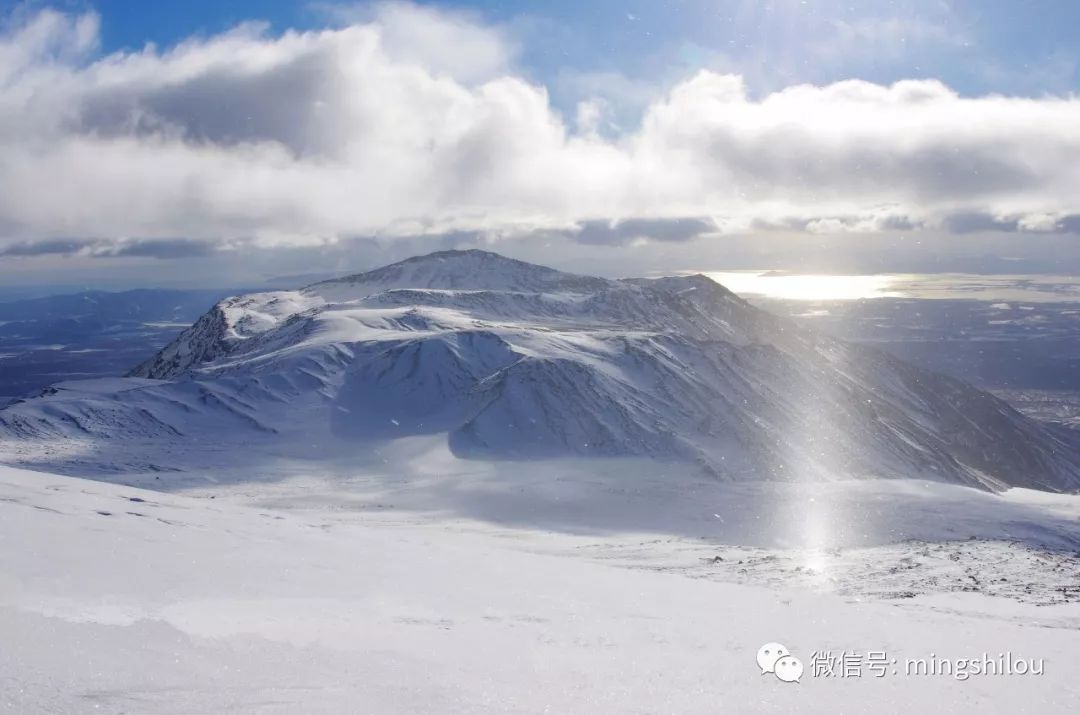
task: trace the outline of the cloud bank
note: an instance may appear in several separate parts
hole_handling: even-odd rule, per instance
[[[499,30],[472,18],[401,4],[383,6],[337,29],[270,35],[263,26],[247,24],[221,35],[190,39],[174,47],[98,56],[98,17],[46,11],[8,23],[0,41],[0,253],[11,256],[72,250],[95,255],[186,255],[214,247],[326,245],[351,237],[466,232],[509,238],[541,229],[572,233],[585,243],[623,244],[640,238],[666,241],[774,228],[819,233],[938,230],[1071,231],[1080,224],[1080,98],[963,97],[935,80],[908,80],[885,86],[854,80],[823,86],[801,85],[753,98],[740,77],[701,70],[649,103],[638,125],[614,137],[597,134],[603,102],[586,103],[575,119],[554,112],[545,87],[534,85],[515,66],[516,49]]]

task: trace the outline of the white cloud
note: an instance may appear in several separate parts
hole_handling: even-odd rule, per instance
[[[576,126],[579,134],[586,135],[597,135],[606,109],[606,104],[603,100],[595,99],[578,102],[576,110]]]
[[[56,62],[71,62],[81,60],[98,46],[100,19],[96,13],[88,13],[77,16],[66,15],[54,10],[45,10],[29,17],[23,17],[25,11],[18,13],[10,19],[12,27],[0,43],[0,83],[7,83],[23,72],[32,71],[36,66]]]
[[[1020,217],[1018,221],[1018,226],[1019,230],[1035,232],[1053,232],[1059,228],[1060,221],[1060,217],[1052,214],[1045,214],[1035,213]]]
[[[499,28],[486,25],[478,18],[464,12],[396,2],[386,2],[374,5],[317,4],[316,7],[345,27],[361,24],[366,24],[377,27],[380,35],[380,47],[391,61],[415,65],[437,73],[445,73],[459,81],[473,83],[508,74],[520,50]]]
[[[639,114],[665,93],[665,85],[660,82],[631,77],[612,71],[562,71],[556,79],[554,89],[568,96],[587,98],[583,101],[595,101],[614,109],[620,114],[635,116]]]
[[[952,217],[989,216],[1014,230],[1052,230],[1080,212],[1080,99],[963,98],[936,81],[903,81],[887,87],[854,80],[824,86],[798,85],[754,100],[739,77],[701,70],[649,105],[639,126],[613,137],[597,134],[601,104],[582,105],[575,132],[551,109],[546,90],[511,73],[515,48],[493,27],[412,5],[391,5],[340,29],[272,36],[253,24],[216,37],[194,38],[164,52],[150,49],[89,59],[97,40],[97,17],[42,12],[0,37],[0,241],[12,245],[76,237],[103,241],[192,240],[269,245],[313,245],[361,234],[396,235],[471,230],[518,236],[531,228],[567,229],[591,220],[709,218],[721,233],[768,225],[822,233],[949,227]]]

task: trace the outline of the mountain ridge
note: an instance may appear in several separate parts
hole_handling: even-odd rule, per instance
[[[87,389],[74,384],[0,412],[0,443],[70,435],[97,442],[118,434],[173,443],[244,443],[288,452],[292,445],[324,444],[327,451],[348,452],[373,441],[444,432],[454,453],[476,459],[633,456],[694,464],[723,479],[825,479],[852,476],[934,478],[993,490],[1021,485],[1061,492],[1080,489],[1080,451],[1073,435],[1026,418],[995,397],[950,378],[916,368],[881,352],[829,338],[756,308],[703,275],[614,280],[566,273],[482,251],[450,251],[410,258],[389,266],[288,291],[250,294],[224,299],[150,360],[130,371],[135,389]]]

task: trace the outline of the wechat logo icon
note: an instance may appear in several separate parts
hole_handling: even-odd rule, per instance
[[[770,642],[760,647],[757,652],[756,660],[762,675],[772,673],[780,680],[784,682],[799,682],[804,670],[801,660],[791,654],[788,648],[782,644],[775,642]]]

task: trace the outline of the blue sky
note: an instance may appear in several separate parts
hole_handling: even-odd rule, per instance
[[[419,4],[461,9],[510,27],[523,41],[522,68],[550,87],[563,71],[618,72],[643,81],[662,80],[693,65],[746,72],[758,92],[797,82],[825,83],[852,77],[886,83],[910,77],[937,77],[964,94],[999,92],[1026,95],[1075,91],[1080,87],[1078,68],[1080,3],[1063,0],[1032,0],[1013,2],[918,0],[851,2],[847,0],[612,0],[521,2],[474,0],[470,2],[428,2]],[[96,8],[102,16],[102,48],[104,52],[142,47],[148,41],[165,47],[193,35],[215,34],[247,20],[268,21],[273,31],[313,29],[333,24],[332,3],[282,0],[187,0],[183,2],[147,2],[140,0],[53,3],[57,8]],[[364,2],[337,5],[363,7]]]
[[[513,254],[632,273],[655,269],[758,267],[894,271],[926,268],[928,255],[941,255],[941,270],[1000,270],[1015,258],[1046,267],[1046,254],[1066,256],[1080,231],[1079,3],[917,0],[621,1],[343,3],[236,0],[157,2],[128,0],[0,2],[0,215],[0,280],[243,281],[280,273],[349,270],[433,247],[480,245]]]

